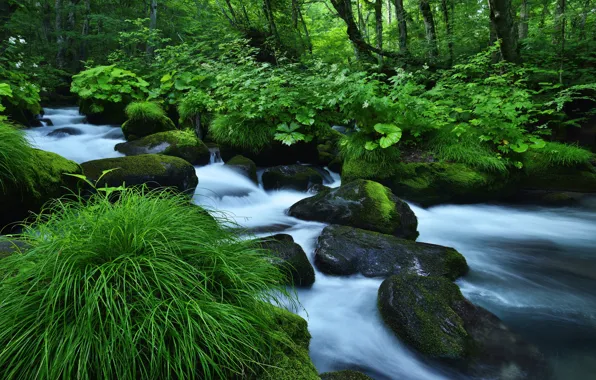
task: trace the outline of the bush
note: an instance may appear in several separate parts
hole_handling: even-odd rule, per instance
[[[158,120],[166,116],[164,111],[157,103],[151,102],[141,101],[143,102],[134,102],[128,105],[125,111],[128,119],[138,121],[151,121]]]
[[[248,120],[236,115],[217,115],[212,122],[209,129],[210,136],[218,143],[245,149],[252,152],[257,152],[273,142],[275,130],[263,120]]]
[[[17,184],[27,182],[24,178],[26,174],[32,166],[32,149],[23,132],[17,128],[9,124],[0,121],[0,193],[4,192],[6,188],[9,184]]]
[[[262,372],[275,347],[291,345],[288,336],[279,332],[269,301],[289,296],[283,285],[284,277],[250,241],[240,239],[220,227],[219,222],[199,207],[189,205],[187,197],[125,188],[116,199],[100,194],[94,195],[87,201],[62,199],[50,206],[51,210],[24,231],[23,238],[32,247],[26,252],[0,261],[0,301],[3,306],[0,318],[0,366],[6,378],[111,378],[134,379],[231,378],[235,376],[250,376]]]
[[[155,133],[168,131],[176,129],[175,125],[172,120],[167,117],[165,111],[156,103],[143,101],[141,102],[133,102],[126,107],[125,112],[128,119],[122,126],[123,132],[127,140],[134,140],[140,137],[147,136]]]

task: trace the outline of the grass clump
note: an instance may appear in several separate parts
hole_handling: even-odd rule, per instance
[[[135,102],[131,103],[126,107],[125,111],[127,116],[129,120],[142,121],[153,121],[160,120],[166,116],[165,111],[157,103],[145,101]]]
[[[340,150],[340,155],[348,165],[351,163],[358,165],[363,165],[367,167],[368,178],[373,178],[385,174],[382,172],[390,171],[392,167],[400,162],[401,152],[397,147],[393,146],[384,149],[379,147],[373,150],[368,150],[364,147],[369,140],[364,134],[358,133],[344,136],[339,142]]]
[[[58,200],[22,234],[31,249],[0,261],[0,300],[2,307],[0,318],[0,366],[6,378],[149,379],[217,379],[252,376],[268,365],[272,348],[286,345],[287,335],[280,333],[269,302],[289,295],[283,286],[284,276],[251,241],[240,239],[221,227],[219,222],[201,208],[189,205],[186,197],[165,192],[149,192],[137,189],[124,189],[115,200],[99,193],[87,200]]]
[[[4,122],[0,122],[0,193],[6,192],[7,186],[27,182],[25,177],[33,165],[33,149],[27,140],[23,131],[10,124]]]
[[[555,142],[548,142],[545,147],[537,151],[539,158],[540,164],[546,167],[552,167],[563,166],[572,167],[589,163],[594,157],[593,153],[585,149],[578,147],[579,146]]]
[[[210,126],[209,133],[212,138],[218,143],[244,149],[248,151],[256,153],[270,144],[274,141],[275,128],[269,125],[265,121],[258,119],[254,120],[250,119],[246,119],[240,116],[232,114],[228,115],[222,115],[220,114],[215,116]]]

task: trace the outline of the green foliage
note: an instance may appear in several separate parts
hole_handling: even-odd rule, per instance
[[[232,115],[217,115],[212,122],[209,131],[210,136],[219,143],[242,148],[250,151],[257,152],[269,144],[274,139],[274,130],[264,120],[247,120],[238,115],[234,114]]]
[[[159,120],[167,116],[166,115],[162,108],[157,103],[145,101],[140,102],[135,102],[131,103],[126,107],[125,111],[127,116],[129,120],[140,121],[152,121]]]
[[[0,292],[3,308],[0,318],[1,366],[6,377],[36,378],[158,378],[228,378],[259,374],[269,362],[272,346],[285,347],[290,344],[287,336],[280,332],[269,302],[290,296],[283,286],[283,276],[251,241],[238,238],[222,228],[217,220],[200,208],[189,205],[186,197],[169,193],[124,189],[115,198],[99,192],[86,201],[82,199],[56,201],[31,227],[26,227],[23,238],[31,247],[28,251],[0,261]]]
[[[568,167],[575,167],[587,164],[594,159],[594,154],[587,150],[574,145],[552,142],[548,142],[544,148],[540,150],[539,154],[537,156],[533,156],[532,160],[537,160],[537,162],[533,163],[534,166],[538,165],[544,168],[565,166]]]
[[[23,184],[27,183],[25,176],[34,164],[32,149],[23,132],[14,126],[0,120],[0,194],[3,193],[8,185]]]
[[[367,149],[366,146],[370,141],[366,135],[362,133],[355,133],[350,135],[344,136],[340,142],[340,153],[346,162],[366,166],[371,172],[369,178],[374,178],[374,175],[390,170],[391,167],[399,162],[401,157],[400,151],[397,147],[393,146],[383,149]]]
[[[80,99],[92,101],[92,113],[99,113],[103,111],[105,102],[116,103],[129,103],[136,100],[144,100],[147,96],[149,83],[144,80],[131,71],[120,69],[113,65],[111,66],[99,66],[81,72],[73,77],[73,81],[71,87],[71,92],[76,93]]]

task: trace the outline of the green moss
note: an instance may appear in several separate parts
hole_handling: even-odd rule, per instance
[[[150,102],[133,102],[126,108],[126,112],[128,119],[122,126],[122,130],[127,140],[133,140],[156,133],[161,132],[168,131],[176,129],[175,125],[172,120],[168,118],[163,110],[158,104]]]
[[[271,366],[258,377],[259,380],[320,380],[318,373],[311,360],[308,353],[308,348],[311,336],[307,328],[307,322],[302,318],[285,310],[276,307],[272,307],[276,323],[280,328],[281,333],[286,335],[294,343],[289,345],[279,345],[273,348],[270,362]]]
[[[373,380],[370,377],[360,372],[355,371],[351,370],[343,370],[339,371],[320,374],[321,380]]]
[[[30,168],[27,173],[27,186],[32,196],[38,200],[43,202],[49,190],[51,194],[62,194],[65,190],[61,188],[68,183],[77,182],[71,177],[65,176],[65,173],[74,174],[82,174],[82,169],[78,164],[54,153],[35,149],[33,151],[33,159],[35,166]]]
[[[207,165],[210,161],[210,152],[206,145],[199,139],[195,136],[193,131],[185,130],[174,130],[172,131],[160,132],[126,143],[118,144],[115,149],[128,156],[152,153],[157,153],[181,158],[189,162],[194,165]]]
[[[399,217],[396,213],[396,204],[389,198],[390,190],[384,186],[376,182],[371,181],[367,181],[364,186],[368,198],[374,206],[374,210],[378,211],[378,215],[381,223],[392,223],[394,218]]]
[[[253,161],[246,157],[240,155],[236,155],[226,162],[226,166],[231,168],[245,175],[255,183],[258,184],[257,170],[257,166]]]

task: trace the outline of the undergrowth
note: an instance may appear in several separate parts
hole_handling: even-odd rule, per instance
[[[157,103],[144,101],[142,102],[134,102],[130,104],[126,107],[126,114],[128,119],[138,121],[154,121],[159,120],[167,116],[164,111]]]
[[[539,155],[536,158],[542,166],[547,167],[565,166],[570,167],[586,164],[590,162],[594,158],[594,154],[587,150],[579,147],[576,145],[572,145],[555,142],[549,142],[539,151]]]
[[[0,261],[0,303],[0,367],[6,379],[51,379],[66,378],[89,379],[178,379],[189,378],[218,379],[250,376],[262,372],[272,354],[272,346],[289,346],[288,337],[278,331],[269,303],[293,297],[283,286],[284,276],[251,241],[238,238],[220,226],[219,222],[201,208],[189,205],[186,197],[163,191],[155,192],[139,189],[123,189],[116,197],[98,193],[87,200],[58,200],[30,226],[24,228],[23,238],[31,247],[26,253],[13,255]]]
[[[28,182],[24,177],[33,164],[32,159],[32,148],[25,136],[24,132],[16,127],[4,122],[0,122],[0,193],[4,193],[9,185]]]
[[[219,114],[215,116],[210,126],[209,131],[210,136],[218,143],[245,149],[253,152],[257,152],[273,142],[275,130],[263,120],[250,120],[234,114],[224,115]]]

